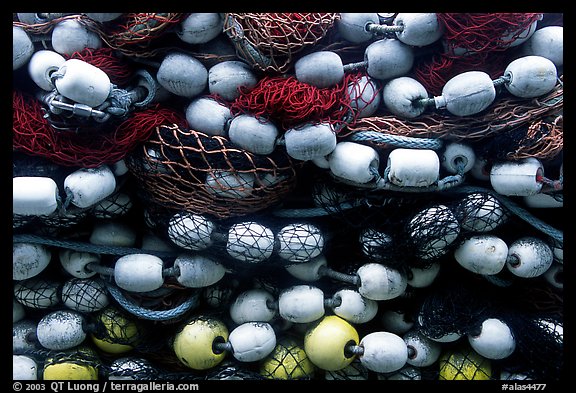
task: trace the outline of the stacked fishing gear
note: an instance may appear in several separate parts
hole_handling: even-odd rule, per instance
[[[563,14],[538,13],[18,13],[13,15],[13,374],[14,380],[376,380],[529,380],[554,383],[565,377],[563,351]]]

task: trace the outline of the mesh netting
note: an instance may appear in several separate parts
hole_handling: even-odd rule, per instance
[[[292,65],[295,55],[307,47],[315,44],[322,39],[333,25],[338,16],[338,13],[226,13],[224,19],[224,25],[223,30],[235,45],[238,56],[246,61],[255,68],[265,71],[286,72]]]
[[[131,171],[140,181],[139,185],[145,193],[144,200],[178,211],[185,211],[224,218],[252,213],[269,207],[279,202],[295,186],[296,172],[295,165],[287,154],[279,149],[267,156],[256,155],[236,147],[224,137],[207,135],[203,133],[165,124],[158,127],[150,138],[139,148],[134,150],[127,159],[127,165]]]
[[[476,142],[480,141],[484,144],[487,139],[496,137],[503,138],[512,134],[517,134],[514,138],[508,137],[508,143],[498,143],[499,150],[510,159],[526,155],[528,152],[537,154],[539,159],[547,159],[559,154],[563,146],[563,122],[562,118],[563,102],[563,83],[559,82],[553,91],[546,95],[535,99],[527,100],[504,95],[480,115],[455,118],[438,112],[421,116],[414,120],[407,120],[388,115],[361,118],[347,127],[353,132],[368,130],[382,132],[387,134],[404,136],[434,138],[441,138],[454,141]]]
[[[289,380],[300,380],[311,379],[314,375],[315,368],[304,351],[302,341],[288,336],[283,336],[278,339],[275,349],[261,363],[260,370],[260,374],[268,379]]]
[[[107,306],[109,302],[109,298],[106,294],[106,288],[102,281],[98,279],[88,279],[72,278],[62,285],[61,298],[64,304],[70,308],[82,312],[92,312],[97,311]]]
[[[509,61],[506,51],[515,40],[527,37],[527,31],[533,23],[541,19],[543,14],[535,13],[436,13],[440,25],[444,28],[443,40],[445,47],[443,53],[438,53],[417,62],[413,71],[416,79],[424,85],[429,93],[439,95],[443,87],[449,79],[463,72],[470,71],[484,71],[494,78],[501,76]]]
[[[32,309],[50,309],[57,305],[60,301],[58,293],[61,283],[53,280],[36,276],[31,278],[17,282],[14,288],[14,296],[17,301],[23,305]]]
[[[83,128],[82,133],[77,133],[72,130],[60,130],[52,126],[51,122],[45,118],[46,110],[40,101],[28,94],[13,90],[13,150],[26,153],[30,155],[49,158],[52,162],[67,166],[79,166],[87,168],[93,168],[106,163],[113,163],[122,159],[128,152],[150,136],[154,127],[160,123],[181,121],[181,116],[172,111],[156,105],[144,110],[135,112],[127,119],[118,124],[100,124],[95,128],[89,129]]]

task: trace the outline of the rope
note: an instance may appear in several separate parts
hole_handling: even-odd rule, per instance
[[[117,287],[110,283],[106,282],[107,288],[112,297],[125,309],[132,314],[144,319],[158,321],[164,321],[181,317],[182,315],[191,310],[198,305],[199,301],[198,296],[198,292],[193,292],[193,294],[182,303],[172,309],[166,310],[150,310],[137,305],[124,296],[124,294]]]
[[[401,147],[419,149],[427,149],[438,150],[442,148],[443,143],[440,139],[426,138],[420,138],[386,134],[376,131],[364,130],[366,131],[357,131],[350,135],[349,139],[356,142],[372,142],[385,144],[389,144]]]
[[[40,244],[79,251],[98,254],[117,255],[128,255],[142,253],[152,254],[161,258],[163,257],[168,258],[177,256],[176,252],[167,251],[147,250],[130,247],[112,246],[100,245],[84,242],[58,239],[49,237],[30,234],[17,234],[13,236],[13,243],[31,243]]]

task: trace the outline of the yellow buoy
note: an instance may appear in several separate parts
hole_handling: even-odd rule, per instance
[[[46,359],[43,369],[42,380],[98,380],[98,371],[96,366],[99,362],[95,352],[90,347],[81,347],[72,351],[63,353],[59,353],[57,357],[50,357]]]
[[[439,366],[440,370],[439,377],[440,380],[490,380],[492,376],[491,364],[489,359],[483,357],[469,347],[464,347],[455,350],[443,353],[439,359]]]
[[[91,339],[98,348],[107,353],[112,354],[118,354],[125,353],[133,349],[140,335],[139,329],[135,322],[131,320],[122,312],[113,306],[110,306],[100,311],[97,315],[97,330],[91,334]]]
[[[182,330],[177,333],[174,339],[173,348],[178,359],[185,365],[196,370],[204,370],[209,369],[219,364],[226,356],[226,351],[219,352],[214,350],[214,344],[219,342],[224,343],[228,340],[229,333],[225,324],[217,319],[206,317],[196,317],[187,323]]]
[[[260,368],[260,374],[269,379],[282,380],[291,380],[312,378],[315,370],[314,364],[310,360],[298,340],[292,337],[284,337],[279,339],[275,348],[261,363]]]
[[[306,333],[304,339],[304,349],[312,363],[323,370],[334,371],[342,369],[349,365],[356,357],[352,354],[347,353],[346,347],[359,344],[359,336],[355,328],[345,320],[335,315],[328,315],[316,322],[311,327]]]

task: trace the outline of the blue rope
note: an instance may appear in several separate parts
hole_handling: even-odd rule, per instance
[[[107,288],[112,297],[128,312],[143,319],[157,321],[164,321],[178,318],[194,308],[199,304],[199,295],[198,291],[194,291],[188,299],[173,309],[167,310],[150,310],[142,307],[136,304],[125,297],[121,290],[114,285],[106,281]]]
[[[367,130],[365,131],[359,131],[350,135],[348,139],[357,142],[371,142],[388,144],[400,147],[419,149],[425,149],[440,150],[444,144],[440,139],[426,138],[419,138],[402,136],[386,134],[381,132]]]

